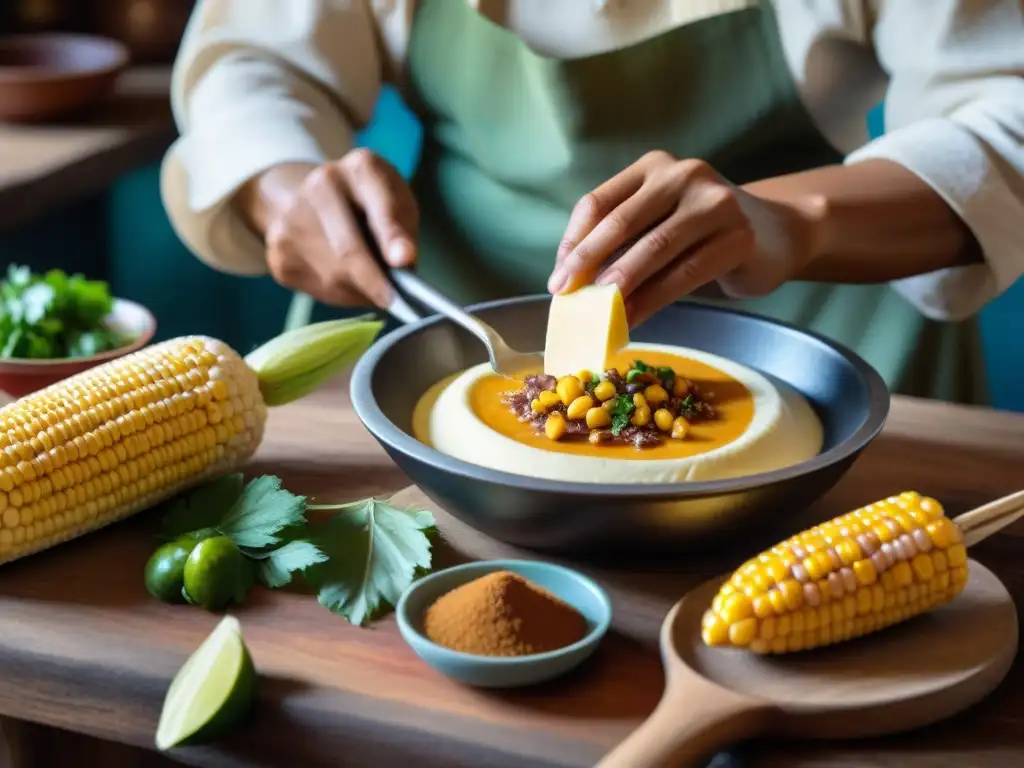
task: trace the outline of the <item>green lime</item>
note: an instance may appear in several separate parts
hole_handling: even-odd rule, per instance
[[[240,624],[236,618],[228,616],[223,618],[214,630],[184,664],[175,676],[166,694],[157,729],[155,741],[157,748],[163,751],[179,746],[209,742],[241,720],[249,708],[257,676],[250,655],[242,637]]]
[[[209,538],[217,537],[221,535],[217,529],[208,527],[187,533],[180,537],[181,540],[190,540],[194,544]]]
[[[145,584],[148,592],[157,599],[167,603],[181,602],[181,593],[184,582],[184,570],[186,562],[195,545],[195,541],[185,541],[180,539],[160,546],[153,554],[145,566]]]
[[[184,566],[184,588],[191,602],[210,610],[221,610],[231,602],[243,599],[251,583],[245,586],[252,569],[244,555],[228,537],[218,536],[200,541],[193,549]]]

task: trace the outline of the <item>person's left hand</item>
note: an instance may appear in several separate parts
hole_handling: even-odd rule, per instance
[[[765,295],[796,275],[815,252],[814,220],[817,214],[813,200],[797,206],[758,197],[728,182],[705,162],[691,159],[679,160],[665,152],[651,152],[582,198],[574,209],[558,253],[548,287],[553,294],[569,291],[594,279],[600,283],[617,283],[626,301],[630,323],[634,327],[671,302],[715,280],[727,296],[738,298]]]

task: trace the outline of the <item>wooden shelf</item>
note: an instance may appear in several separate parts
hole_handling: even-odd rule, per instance
[[[159,159],[176,136],[169,101],[170,69],[162,67],[129,70],[120,78],[114,97],[87,116],[72,121],[39,125],[0,124],[0,229],[10,229],[55,207],[103,189],[122,175]]]

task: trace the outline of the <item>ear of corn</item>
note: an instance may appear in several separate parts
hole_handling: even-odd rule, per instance
[[[757,653],[780,654],[833,644],[879,630],[928,611],[958,596],[967,582],[967,556],[961,532],[936,500],[909,491],[854,511],[794,536],[744,564],[721,588],[703,618],[702,638],[709,646],[745,648]]]
[[[21,558],[148,508],[198,483],[236,469],[254,454],[263,436],[267,411],[264,388],[273,392],[273,402],[287,402],[312,390],[365,350],[383,325],[360,318],[311,325],[289,335],[289,350],[276,345],[270,354],[253,353],[252,361],[244,360],[225,343],[207,337],[187,337],[160,343],[72,377],[0,408],[0,564]]]
[[[129,515],[170,496],[189,485],[230,469],[253,454],[262,436],[266,415],[256,376],[228,346],[212,339],[186,338],[162,343],[70,378],[0,409],[0,563],[19,558]]]

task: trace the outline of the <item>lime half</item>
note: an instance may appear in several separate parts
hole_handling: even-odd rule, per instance
[[[236,618],[227,615],[188,659],[173,679],[164,701],[155,739],[157,748],[162,751],[178,746],[208,742],[239,721],[247,712],[254,688],[256,673],[249,653],[242,638],[240,624]]]

